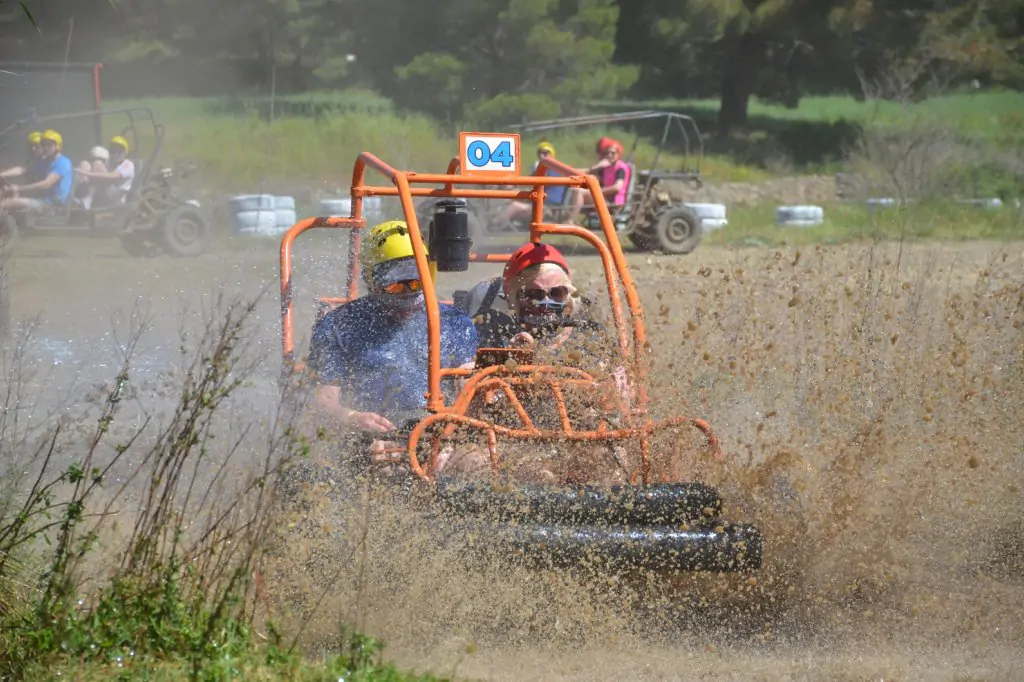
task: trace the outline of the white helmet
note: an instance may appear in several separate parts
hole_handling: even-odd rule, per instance
[[[101,146],[94,146],[90,151],[90,157],[94,159],[99,159],[105,161],[109,161],[110,156],[108,150]]]

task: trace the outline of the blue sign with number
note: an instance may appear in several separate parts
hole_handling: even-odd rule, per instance
[[[463,172],[493,174],[518,174],[519,170],[518,156],[519,148],[519,142],[518,135],[483,133],[462,133],[463,140],[462,144],[463,154],[462,164]]]

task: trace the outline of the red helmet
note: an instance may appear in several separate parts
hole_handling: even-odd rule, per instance
[[[611,138],[607,137],[602,137],[597,143],[596,147],[596,151],[598,155],[603,155],[608,146],[617,142]]]
[[[528,267],[545,263],[554,263],[563,269],[571,277],[569,266],[563,255],[554,247],[547,244],[530,242],[517,249],[506,263],[502,277],[503,292],[507,298],[511,281]]]

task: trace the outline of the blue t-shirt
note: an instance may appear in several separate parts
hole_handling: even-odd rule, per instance
[[[45,179],[47,174],[47,170],[50,166],[50,162],[38,157],[35,157],[30,160],[28,167],[29,182],[36,182]]]
[[[545,199],[546,205],[553,206],[562,204],[564,199],[566,188],[565,186],[547,186],[545,189]],[[532,169],[531,174],[536,174],[536,171],[539,166],[539,162],[535,162]],[[549,173],[548,175],[554,175],[554,173]]]
[[[44,179],[52,173],[56,173],[60,176],[60,180],[50,189],[48,195],[44,198],[47,203],[62,205],[66,203],[70,195],[71,191],[73,176],[73,168],[70,159],[62,154],[58,154],[54,160],[48,164],[40,179]]]
[[[353,409],[381,414],[394,422],[421,415],[426,402],[428,352],[426,314],[422,309],[405,319],[397,319],[376,298],[362,297],[340,306],[329,313],[314,326],[307,369],[316,382],[341,386],[343,404]],[[442,368],[453,368],[474,360],[477,348],[477,332],[470,318],[458,309],[442,303],[440,307]],[[455,394],[452,380],[446,379],[441,384],[449,401]]]

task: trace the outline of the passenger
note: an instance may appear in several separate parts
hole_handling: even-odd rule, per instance
[[[42,158],[45,169],[40,179],[24,185],[10,185],[5,189],[6,198],[0,200],[0,207],[9,210],[39,211],[48,206],[64,206],[70,198],[73,178],[73,167],[71,161],[61,153],[62,145],[62,136],[54,130],[47,130],[41,135]],[[26,193],[40,193],[42,198],[19,196]]]
[[[614,411],[628,409],[631,393],[625,370],[613,361],[619,352],[617,341],[607,334],[603,325],[587,318],[581,297],[572,282],[568,264],[560,252],[551,245],[530,243],[520,248],[507,262],[502,279],[511,314],[491,310],[475,318],[482,355],[487,348],[531,349],[534,355],[529,364],[577,368],[590,374],[599,384],[599,392],[562,392],[567,405],[575,402],[573,425],[580,430],[597,428],[598,418]],[[527,458],[520,463],[525,467],[512,475],[520,480],[533,478],[544,481],[564,480],[570,482],[610,482],[601,474],[611,471],[611,482],[624,482],[627,465],[606,447],[579,444],[567,449],[559,461],[545,463]],[[537,428],[556,430],[561,429],[561,417],[553,404],[550,392],[542,390],[536,395],[516,395]],[[476,405],[485,420],[515,428],[521,423],[517,412],[499,395],[489,403]]]
[[[84,208],[89,209],[92,205],[96,189],[96,184],[91,182],[88,174],[93,172],[105,174],[110,157],[108,150],[101,146],[95,146],[90,151],[90,159],[80,163],[76,170],[76,176],[77,180],[75,190],[76,197],[81,198]]]
[[[585,329],[589,331],[603,330],[602,325],[584,317],[585,304],[572,282],[569,266],[563,255],[552,245],[531,242],[518,249],[506,263],[501,279],[502,292],[508,309],[507,313],[492,309],[477,314],[472,320],[477,328],[480,348],[536,347],[549,345],[560,346],[572,336],[575,328]]]
[[[86,179],[90,184],[101,188],[99,194],[94,197],[94,205],[99,206],[106,206],[120,204],[124,202],[131,188],[135,174],[135,168],[133,162],[126,157],[130,150],[128,141],[122,136],[115,136],[110,140],[109,149],[109,172],[105,166],[102,170],[93,169],[80,171],[80,175]]]
[[[511,201],[504,210],[491,219],[488,229],[492,231],[509,230],[514,222],[525,220],[529,221],[532,217],[533,203],[526,201]],[[563,186],[550,186],[545,189],[545,206],[550,212],[554,219],[564,212],[563,205],[567,188]],[[535,174],[540,163],[544,158],[556,158],[555,149],[550,142],[544,141],[537,146],[537,161],[533,164],[530,174]]]
[[[42,153],[42,132],[34,131],[29,134],[27,140],[27,153],[24,165],[11,167],[0,172],[0,178],[9,179],[23,177],[29,182],[40,180],[45,169]]]
[[[623,206],[627,200],[631,169],[621,158],[623,151],[623,146],[618,141],[607,138],[603,138],[598,144],[601,158],[598,163],[585,171],[589,174],[597,174],[602,191],[608,206]],[[584,204],[593,206],[593,200],[588,190],[581,188],[575,188],[572,195],[572,208],[571,215],[578,215]]]
[[[367,236],[367,254],[362,267],[362,275],[369,289],[368,294],[335,308],[315,325],[311,340],[307,372],[315,386],[314,405],[330,420],[347,432],[370,434],[371,461],[380,461],[380,450],[394,443],[374,437],[426,416],[428,341],[423,289],[406,223],[395,220],[376,225]],[[470,318],[453,307],[439,303],[441,328],[440,335],[442,368],[473,367],[477,348],[477,333]],[[453,400],[456,381],[445,379],[442,386]]]

